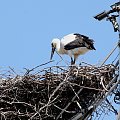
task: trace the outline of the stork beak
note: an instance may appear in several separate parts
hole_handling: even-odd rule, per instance
[[[52,46],[51,55],[50,60],[52,60],[55,50],[55,48],[56,47]]]

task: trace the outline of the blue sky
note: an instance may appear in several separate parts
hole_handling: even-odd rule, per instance
[[[1,44],[0,51],[0,66],[5,67],[10,66],[14,68],[21,69],[25,67],[30,68],[50,60],[49,59],[50,57],[51,44],[51,40],[56,37],[61,38],[65,35],[76,32],[89,36],[90,38],[94,39],[95,43],[96,51],[92,51],[83,56],[79,57],[78,62],[82,60],[87,62],[91,64],[99,64],[109,52],[113,47],[117,41],[118,37],[117,33],[114,33],[111,23],[104,20],[100,22],[94,19],[93,16],[105,10],[109,10],[110,8],[109,6],[118,1],[112,0],[108,1],[108,0],[94,0],[90,1],[86,0],[79,1],[81,0],[50,0],[52,1],[44,0],[0,0],[0,40]],[[60,60],[59,56],[55,55],[53,59],[57,62]],[[69,57],[63,57],[69,61],[70,61]]]
[[[16,69],[22,70],[24,68],[31,68],[43,63],[47,62],[50,58],[51,44],[51,40],[56,37],[61,38],[65,35],[72,33],[80,33],[88,36],[93,39],[94,39],[95,43],[96,51],[92,51],[83,56],[79,57],[78,63],[80,60],[93,64],[98,65],[106,56],[115,45],[118,39],[118,34],[113,32],[113,28],[110,22],[104,20],[99,22],[92,17],[105,10],[109,10],[111,5],[118,0],[91,0],[93,1],[87,0],[0,0],[0,45],[1,43],[0,50],[0,67],[6,67],[10,66]],[[60,57],[56,54],[53,59],[57,62],[60,60]],[[65,60],[70,61],[69,57],[64,57]],[[52,65],[56,63],[50,64]]]

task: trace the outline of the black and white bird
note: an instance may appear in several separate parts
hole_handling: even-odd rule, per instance
[[[66,54],[70,56],[71,58],[71,64],[75,64],[76,60],[80,54],[81,55],[84,54],[90,50],[96,50],[94,46],[94,41],[88,37],[80,34],[79,33],[75,33],[73,34],[69,34],[63,37],[61,40],[57,38],[53,39],[51,45],[52,46],[51,57],[50,59],[52,59],[55,51],[59,54]]]

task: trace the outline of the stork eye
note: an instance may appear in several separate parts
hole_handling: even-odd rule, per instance
[[[54,47],[54,45],[55,44],[51,43],[51,47]]]
[[[52,48],[56,48],[56,43],[52,43],[51,46]]]

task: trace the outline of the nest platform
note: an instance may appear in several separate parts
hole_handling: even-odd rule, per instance
[[[1,120],[71,120],[73,116],[74,116],[79,113],[81,115],[81,119],[85,119],[83,118],[92,111],[93,107],[92,105],[93,105],[97,98],[102,98],[107,91],[111,88],[107,86],[116,75],[117,70],[115,66],[111,64],[108,65],[105,65],[101,67],[89,66],[81,66],[77,67],[73,66],[69,67],[65,67],[55,66],[47,68],[40,70],[33,74],[28,73],[22,76],[18,75],[12,78],[11,77],[6,79],[1,82],[0,83],[0,116]]]

